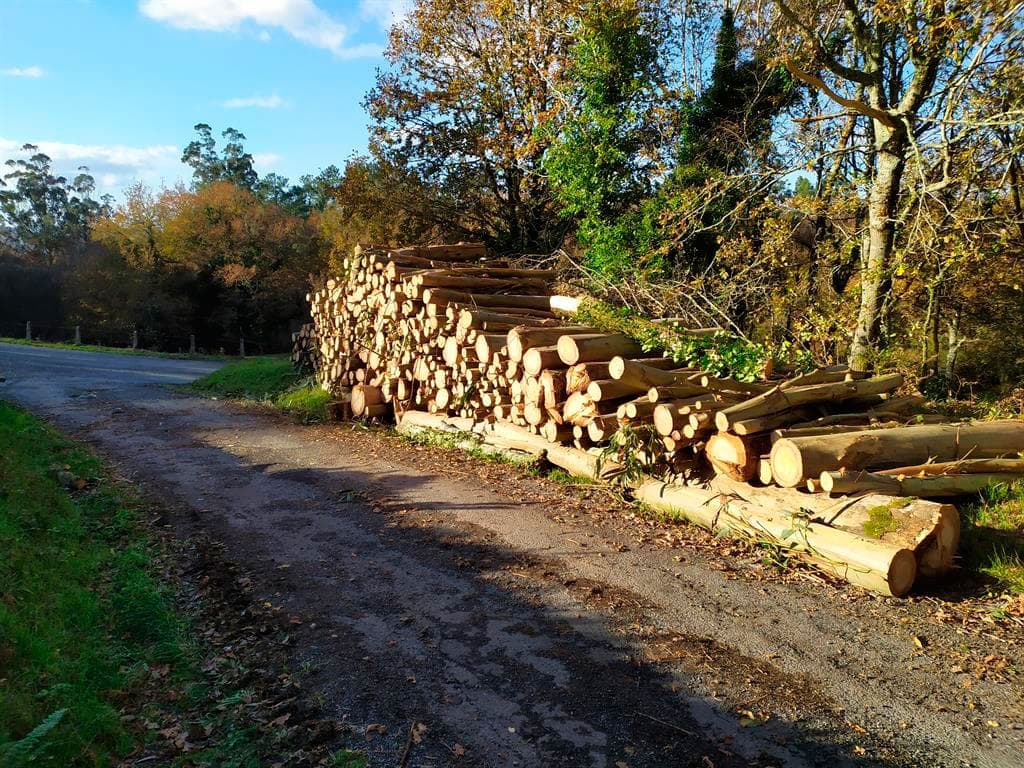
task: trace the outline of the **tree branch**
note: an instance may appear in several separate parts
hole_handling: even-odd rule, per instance
[[[784,62],[787,69],[794,77],[818,89],[831,99],[842,106],[878,121],[891,128],[897,128],[899,124],[898,120],[887,111],[878,109],[862,102],[844,97],[837,93],[820,78],[802,70],[791,58],[787,57]]]
[[[835,74],[852,82],[867,86],[875,84],[877,80],[870,73],[841,64],[826,48],[815,31],[800,19],[798,15],[784,2],[777,0],[776,4],[784,16],[804,33],[812,43],[815,53],[826,67]]]

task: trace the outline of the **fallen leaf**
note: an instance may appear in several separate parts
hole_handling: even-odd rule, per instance
[[[417,722],[413,726],[411,730],[411,736],[414,744],[420,744],[428,729],[425,724]]]
[[[379,733],[384,734],[387,730],[387,725],[377,723],[373,723],[366,726],[364,733],[368,735],[375,733]]]

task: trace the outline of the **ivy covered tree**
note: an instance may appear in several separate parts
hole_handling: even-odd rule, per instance
[[[770,134],[773,120],[795,95],[791,80],[782,68],[768,65],[759,57],[742,59],[734,12],[728,6],[722,12],[709,85],[700,95],[683,102],[681,133],[678,149],[678,163],[665,189],[666,228],[675,233],[670,249],[676,262],[687,268],[703,268],[714,259],[720,238],[728,232],[742,206],[757,184],[756,174],[747,173],[753,163],[771,152]]]
[[[656,36],[636,5],[630,2],[589,4],[580,12],[578,41],[572,49],[572,63],[567,73],[569,97],[579,105],[543,158],[551,189],[562,206],[562,215],[578,220],[577,238],[591,266],[605,274],[618,277],[628,271],[656,266],[657,206],[651,199],[653,158],[658,137],[650,114],[655,101],[657,83],[662,82]]]

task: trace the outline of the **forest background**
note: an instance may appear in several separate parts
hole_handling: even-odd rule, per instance
[[[57,334],[76,324],[107,343],[138,332],[145,346],[178,351],[193,334],[202,350],[235,349],[240,336],[267,350],[281,350],[308,312],[303,302],[311,276],[334,272],[356,242],[396,244],[482,239],[493,252],[559,267],[565,286],[604,300],[619,320],[637,315],[675,316],[691,327],[721,326],[729,332],[718,342],[742,354],[800,365],[840,362],[913,371],[932,395],[1011,394],[1024,377],[1024,168],[1024,4],[1007,0],[886,2],[797,0],[724,3],[699,0],[475,0],[420,0],[391,32],[386,61],[364,103],[372,133],[366,152],[292,181],[273,173],[257,175],[242,132],[199,124],[181,159],[193,170],[192,184],[156,189],[133,185],[118,203],[98,196],[87,168],[71,179],[54,174],[50,159],[31,144],[8,162],[0,189],[0,335],[21,335],[24,321]]]

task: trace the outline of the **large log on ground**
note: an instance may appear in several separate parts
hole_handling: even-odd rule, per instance
[[[854,381],[827,382],[784,390],[777,387],[763,394],[720,411],[716,417],[716,426],[722,431],[727,431],[734,422],[775,414],[803,405],[850,400],[861,397],[889,392],[899,387],[903,381],[902,375],[897,373]]]
[[[786,487],[795,487],[827,471],[893,468],[932,460],[948,461],[964,458],[986,458],[1015,457],[1024,450],[1024,421],[1006,420],[1000,421],[944,425],[926,425],[777,440],[771,450],[772,473],[777,483]]]
[[[470,418],[432,414],[423,411],[407,410],[398,421],[398,432],[411,431],[415,429],[427,429],[444,432],[457,433],[463,432],[470,433],[474,427],[474,420]]]
[[[793,515],[772,514],[743,499],[714,491],[650,481],[635,489],[635,497],[656,509],[681,515],[692,522],[710,530],[765,541],[801,553],[823,570],[859,586],[885,595],[904,596],[912,588],[917,572],[917,560],[910,549],[855,535],[844,530],[813,522],[795,524]]]
[[[574,475],[594,479],[611,479],[622,473],[622,467],[614,462],[602,461],[599,457],[581,450],[551,443],[541,436],[533,434],[522,428],[506,422],[497,422],[487,427],[483,434],[484,441],[494,445],[515,448],[545,458],[551,463]]]
[[[414,435],[426,432],[441,432],[460,438],[454,442],[454,446],[464,450],[482,451],[486,453],[498,454],[507,460],[524,464],[534,462],[538,455],[531,451],[525,451],[514,446],[498,446],[483,441],[481,432],[485,425],[480,425],[471,418],[448,416],[420,411],[406,411],[398,422],[397,430],[400,434]]]
[[[912,498],[895,498],[884,493],[870,493],[853,498],[847,497],[832,497],[819,493],[807,493],[794,489],[774,487],[758,488],[717,475],[711,482],[711,487],[723,493],[739,497],[761,509],[775,514],[788,515],[798,513],[815,522],[837,527],[857,535],[913,550],[918,563],[918,572],[923,575],[937,575],[952,569],[960,537],[960,518],[955,505]]]

